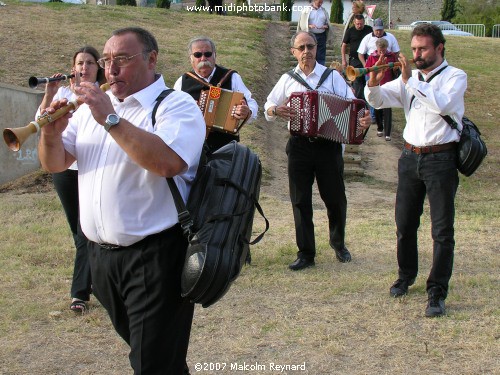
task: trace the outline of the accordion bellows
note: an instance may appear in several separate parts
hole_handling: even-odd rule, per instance
[[[292,135],[323,138],[332,141],[347,144],[362,144],[364,137],[364,129],[360,126],[359,121],[365,114],[366,105],[364,101],[360,99],[350,99],[326,92],[310,91],[304,92],[293,92],[290,97],[289,101],[290,107],[294,109],[297,115],[290,120],[290,131]]]
[[[238,131],[240,121],[234,117],[234,115],[236,108],[244,97],[242,93],[226,90],[212,85],[208,90],[202,90],[198,103],[198,104],[204,116],[206,124],[208,130],[216,130],[234,134]]]

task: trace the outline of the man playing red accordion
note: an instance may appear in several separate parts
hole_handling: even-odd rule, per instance
[[[329,242],[340,262],[350,262],[351,256],[345,245],[345,231],[347,204],[343,175],[344,167],[341,143],[321,138],[309,138],[291,135],[287,144],[289,186],[295,224],[296,240],[298,248],[297,259],[288,267],[292,270],[299,270],[315,265],[314,260],[316,253],[313,218],[312,197],[312,186],[316,177],[320,195],[327,208],[329,223]],[[311,33],[302,31],[296,33],[291,40],[291,52],[298,62],[294,72],[308,85],[319,91],[324,91],[348,98],[355,99],[354,94],[340,74],[335,69],[326,74],[318,88],[320,80],[327,68],[316,62],[316,37]],[[292,92],[307,91],[307,87],[289,74],[284,73],[269,95],[265,104],[265,116],[268,121],[273,121],[278,117],[289,120],[296,115],[295,110],[286,104]],[[372,121],[367,110],[360,122],[366,129]]]

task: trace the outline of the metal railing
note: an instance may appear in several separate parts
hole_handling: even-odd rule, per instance
[[[454,24],[455,27],[462,31],[471,33],[472,34],[477,37],[484,37],[485,35],[486,28],[484,24]]]
[[[494,26],[493,24],[492,33],[492,37],[495,38],[499,38],[500,36],[500,24],[495,24]]]
[[[486,29],[484,24],[453,24],[457,29],[461,31],[470,33],[474,36],[480,37],[484,37]],[[414,26],[410,25],[398,25],[397,24],[396,29],[401,30],[412,30]],[[500,37],[499,32],[500,34],[500,30],[499,29],[496,34]],[[500,25],[496,25],[494,26],[499,26],[500,28]]]

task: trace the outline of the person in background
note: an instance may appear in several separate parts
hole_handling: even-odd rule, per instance
[[[189,42],[188,47],[189,58],[193,69],[190,74],[186,73],[177,79],[174,85],[175,90],[186,92],[192,96],[194,100],[198,101],[202,90],[207,90],[209,85],[216,86],[220,83],[223,89],[240,92],[244,94],[244,99],[236,108],[234,116],[238,119],[245,121],[249,123],[257,118],[258,110],[258,105],[251,93],[245,85],[241,77],[236,71],[228,69],[216,64],[216,47],[214,42],[208,37],[196,37]],[[222,131],[212,130],[208,135],[206,142],[212,152],[233,140],[240,141],[239,133],[231,134]]]
[[[376,50],[375,42],[380,38],[388,39],[387,40],[389,43],[387,50],[394,53],[398,56],[400,49],[398,42],[394,35],[390,33],[384,31],[384,27],[383,20],[378,17],[374,22],[373,28],[373,32],[365,36],[362,40],[359,46],[358,51],[358,57],[365,68],[367,57]],[[370,105],[370,111],[372,119],[372,123],[376,123],[375,111]]]
[[[89,259],[92,275],[93,293],[107,311],[116,331],[130,347],[129,359],[135,374],[166,374],[179,375],[187,372],[186,359],[194,308],[193,303],[181,297],[181,276],[188,244],[178,220],[178,214],[166,178],[172,176],[183,199],[187,199],[198,165],[205,136],[205,125],[202,114],[196,103],[188,94],[173,90],[159,105],[153,119],[152,111],[160,95],[167,90],[163,77],[156,73],[159,49],[155,37],[144,28],[128,27],[114,31],[106,43],[99,64],[103,68],[111,89],[106,93],[91,83],[83,82],[74,90],[82,104],[73,114],[69,113],[42,128],[38,150],[42,167],[51,172],[66,170],[77,158],[79,169],[80,207],[81,227],[89,241]],[[52,102],[46,111],[51,114],[67,103],[65,99]]]
[[[392,110],[389,106],[388,108],[379,109],[375,109],[375,116],[377,127],[377,136],[381,137],[385,135],[385,141],[391,141],[392,117]],[[374,66],[381,56],[385,57],[387,63],[396,63],[398,60],[395,54],[387,51],[388,44],[387,40],[383,38],[376,39],[376,45],[377,49],[367,59],[365,67],[368,68]],[[395,68],[385,70],[384,76],[380,82],[380,86],[388,82],[391,81],[397,77],[397,72],[399,72],[399,68],[395,67]]]
[[[357,51],[358,53],[358,58],[365,67],[366,63],[366,60],[370,54],[372,54],[376,49],[375,43],[377,39],[382,38],[386,39],[388,43],[387,51],[392,52],[398,56],[400,49],[399,45],[395,36],[389,32],[385,32],[383,20],[378,17],[374,22],[373,27],[373,31],[371,34],[367,34],[361,41]]]
[[[301,270],[315,265],[316,248],[313,219],[312,186],[316,178],[320,195],[327,208],[329,227],[329,243],[341,263],[351,262],[351,255],[345,244],[345,233],[347,205],[343,175],[344,165],[342,154],[342,144],[322,138],[309,138],[301,136],[290,136],[287,145],[289,189],[295,223],[296,241],[298,249],[297,259],[288,266],[293,271]],[[298,62],[294,71],[311,87],[316,88],[326,68],[315,61],[316,49],[315,34],[304,31],[295,33],[291,40],[291,52]],[[288,121],[296,115],[294,110],[286,104],[292,92],[307,92],[307,86],[285,73],[281,77],[270,93],[264,106],[266,119],[274,122],[278,117]],[[336,94],[348,98],[354,98],[354,94],[337,70],[332,70],[317,90]],[[369,112],[359,121],[367,128],[370,124]]]
[[[364,18],[366,26],[373,26],[373,19],[368,15],[366,11],[366,6],[363,0],[352,1],[351,13],[348,16],[344,23],[343,38],[347,30],[353,25],[354,19],[356,15],[360,15]]]
[[[326,65],[326,51],[327,43],[333,40],[333,29],[330,24],[329,19],[329,14],[323,6],[323,0],[312,0],[309,7],[304,7],[297,25],[297,32],[302,31],[308,31],[315,34],[317,47],[316,61],[322,65]]]
[[[68,169],[62,172],[52,174],[53,183],[64,210],[73,238],[76,250],[71,288],[71,299],[70,310],[82,314],[88,311],[88,303],[92,290],[91,274],[88,259],[87,240],[81,230],[79,218],[78,175],[77,164],[75,161]],[[73,55],[71,73],[80,76],[70,79],[70,86],[61,86],[61,81],[48,82],[45,86],[45,93],[35,117],[41,116],[41,109],[49,107],[52,101],[62,99],[73,100],[77,97],[73,90],[77,82],[89,82],[98,86],[105,82],[104,71],[97,63],[100,57],[98,52],[93,46],[84,46],[76,51]],[[51,76],[55,78],[62,77],[61,72]]]
[[[464,112],[464,96],[467,86],[467,76],[465,72],[449,65],[444,56],[445,50],[445,39],[440,28],[430,24],[423,24],[415,27],[411,33],[411,48],[416,69],[412,70],[409,60],[401,54],[399,60],[402,64],[400,77],[381,86],[385,73],[381,71],[370,73],[370,78],[365,89],[365,95],[369,103],[376,108],[398,107],[404,109],[406,122],[403,134],[404,142],[403,150],[398,162],[398,184],[396,196],[395,215],[397,234],[397,244],[398,278],[390,288],[390,296],[397,297],[406,295],[410,286],[414,284],[418,271],[418,230],[426,196],[429,202],[433,244],[432,266],[426,284],[428,300],[424,315],[431,318],[445,315],[445,300],[448,294],[449,283],[452,273],[455,242],[454,237],[455,199],[459,181],[457,169],[456,145],[460,138],[461,122]],[[442,116],[449,116],[459,124],[458,129],[452,129]],[[381,55],[376,65],[386,64],[386,57]]]
[[[345,69],[348,65],[357,68],[363,68],[363,64],[359,59],[357,51],[362,40],[365,36],[373,32],[372,27],[365,24],[365,18],[360,14],[356,14],[353,18],[354,25],[346,31],[343,39],[341,48],[342,62],[342,67]],[[364,88],[366,83],[365,76],[363,74],[352,82],[352,86],[354,89],[356,98],[364,100]],[[349,51],[349,55],[347,55],[348,49]]]

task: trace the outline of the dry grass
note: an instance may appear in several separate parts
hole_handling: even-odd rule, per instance
[[[498,136],[493,122],[498,116],[499,101],[496,91],[499,85],[494,53],[500,46],[499,40],[477,39],[450,39],[448,49],[450,63],[464,68],[469,74],[468,112],[481,126],[490,149],[488,160],[473,178],[462,178],[457,203],[455,268],[447,301],[448,317],[427,320],[423,315],[426,300],[425,281],[432,259],[429,216],[424,213],[420,235],[420,275],[409,296],[400,300],[389,299],[388,288],[396,275],[395,240],[393,217],[394,182],[371,177],[350,180],[347,184],[349,199],[347,243],[353,254],[353,263],[340,265],[328,247],[326,213],[319,204],[315,212],[318,252],[316,267],[297,273],[287,271],[287,265],[295,255],[293,223],[289,202],[273,183],[280,176],[270,175],[264,186],[261,202],[272,227],[262,242],[252,248],[253,265],[244,268],[240,277],[221,301],[207,310],[197,307],[188,359],[193,375],[195,363],[225,363],[225,371],[201,371],[206,374],[272,374],[271,363],[286,365],[306,364],[306,371],[283,371],[290,374],[500,374],[498,275],[500,249],[496,235],[499,225]],[[114,375],[130,373],[126,347],[113,331],[104,309],[93,299],[90,314],[78,318],[67,309],[74,251],[63,213],[55,193],[49,189],[32,190],[12,186],[0,193],[0,317],[0,374],[97,374]],[[100,47],[113,29],[130,24],[148,27],[158,38],[163,59],[159,69],[170,84],[187,68],[184,46],[191,35],[206,33],[228,49],[219,53],[220,62],[239,71],[252,89],[266,79],[273,85],[277,77],[266,78],[263,33],[267,22],[227,17],[214,17],[153,9],[20,4],[7,1],[8,6],[0,8],[2,32],[0,36],[0,81],[27,87],[27,76],[65,71],[72,51],[85,42]],[[261,152],[264,168],[273,162],[269,146],[255,134],[259,129],[265,134],[266,125],[259,121],[244,134]],[[261,366],[259,371],[238,371],[230,368],[234,363]],[[268,92],[255,88],[261,105]],[[397,35],[402,47],[409,44],[403,33]],[[369,139],[365,147],[374,147],[377,139]],[[262,222],[256,219],[255,231],[262,229]],[[476,51],[487,57],[478,61]]]

